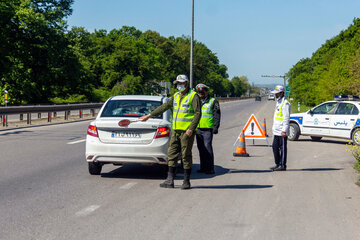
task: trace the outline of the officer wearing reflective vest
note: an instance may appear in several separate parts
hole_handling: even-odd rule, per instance
[[[271,170],[276,171],[286,171],[287,165],[286,166],[287,160],[287,140],[289,132],[290,110],[290,104],[285,97],[284,88],[282,85],[277,85],[272,93],[274,93],[276,98],[276,105],[274,115],[273,125],[272,130],[274,137],[272,146],[275,163],[275,166],[270,168]]]
[[[168,175],[166,181],[160,184],[160,187],[169,188],[174,188],[174,181],[178,160],[181,158],[184,170],[184,180],[181,189],[190,189],[190,177],[192,166],[192,150],[196,129],[201,117],[201,107],[199,95],[189,87],[189,81],[186,75],[178,75],[176,79],[173,83],[177,85],[178,92],[174,94],[174,96],[170,97],[169,101],[158,107],[154,111],[147,115],[140,117],[141,121],[146,121],[151,117],[155,117],[172,108],[173,112],[172,129],[168,151]]]
[[[201,109],[202,113],[201,117],[196,133],[196,139],[200,157],[200,169],[196,171],[200,173],[211,174],[215,174],[214,167],[214,156],[212,144],[213,134],[217,134],[220,125],[220,121],[221,115],[219,103],[215,98],[209,96],[209,87],[204,84],[199,83],[196,87],[196,89],[200,97],[201,103]]]

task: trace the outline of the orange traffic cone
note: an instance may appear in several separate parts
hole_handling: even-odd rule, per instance
[[[246,153],[245,138],[244,130],[242,130],[239,141],[238,142],[238,146],[236,146],[236,149],[234,154],[233,152],[233,156],[240,157],[249,157],[249,155],[250,154]]]
[[[266,125],[266,120],[264,117],[264,123],[262,125],[261,129],[263,133],[263,135],[267,137],[268,135],[267,136]]]

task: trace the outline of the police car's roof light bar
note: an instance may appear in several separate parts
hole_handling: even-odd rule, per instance
[[[358,96],[348,95],[335,95],[334,98],[334,100],[343,101],[359,101],[359,97]]]

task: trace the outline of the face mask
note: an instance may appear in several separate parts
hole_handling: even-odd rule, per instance
[[[183,92],[185,89],[185,85],[177,85],[177,89],[181,92]]]

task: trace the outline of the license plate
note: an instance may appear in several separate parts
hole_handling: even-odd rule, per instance
[[[114,138],[141,138],[141,134],[140,133],[132,132],[112,132],[112,133],[111,137]]]

